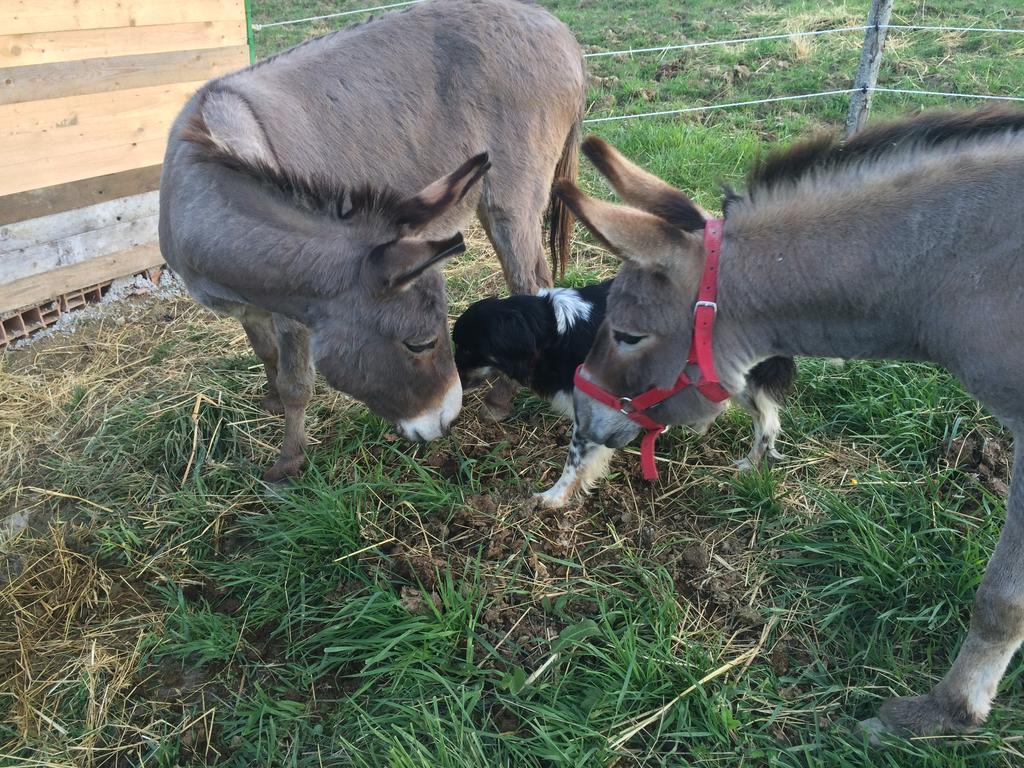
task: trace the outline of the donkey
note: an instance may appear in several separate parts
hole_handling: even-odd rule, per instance
[[[589,198],[568,181],[556,190],[582,221],[624,261],[609,297],[606,321],[578,376],[574,408],[582,438],[605,446],[622,447],[642,430],[634,419],[606,404],[627,395],[635,400],[652,387],[674,392],[645,411],[652,423],[707,424],[720,410],[711,387],[677,386],[684,371],[703,385],[715,381],[725,393],[740,391],[754,365],[775,355],[922,360],[938,363],[950,371],[1015,434],[1017,449],[1005,526],[975,599],[970,631],[950,671],[928,694],[885,701],[878,716],[862,723],[874,742],[883,733],[931,735],[965,731],[984,722],[1006,666],[1024,637],[1024,382],[1024,280],[1024,112],[999,108],[962,112],[938,112],[868,128],[844,142],[822,137],[771,155],[750,173],[745,194],[728,193],[724,221],[698,221],[688,197],[639,169],[602,142],[589,138],[584,148],[629,207]],[[707,354],[694,366],[684,356],[693,338],[707,345]],[[682,213],[673,227],[657,214],[667,209]]]
[[[506,282],[513,292],[533,292],[552,284],[539,227],[550,200],[553,266],[563,269],[573,227],[569,211],[550,195],[554,177],[575,178],[585,84],[581,52],[570,30],[543,9],[513,0],[436,0],[307,42],[244,70],[206,83],[189,101],[171,129],[162,175],[159,230],[162,254],[200,304],[239,319],[269,378],[265,407],[285,415],[285,436],[279,458],[264,476],[271,482],[299,473],[304,463],[304,411],[312,393],[314,364],[331,386],[363,401],[410,439],[431,440],[444,433],[461,408],[461,389],[447,337],[445,283],[435,266],[462,248],[460,232],[475,210],[499,257]],[[507,386],[496,399],[499,409],[512,395]]]

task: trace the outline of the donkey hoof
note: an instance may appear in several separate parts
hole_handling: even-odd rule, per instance
[[[751,471],[756,468],[756,464],[748,457],[747,457],[733,461],[734,468],[741,472]]]
[[[269,483],[280,483],[290,478],[299,476],[305,463],[305,458],[301,456],[293,458],[279,458],[270,468],[266,470],[263,476],[263,480]]]
[[[970,716],[965,707],[948,704],[933,694],[920,696],[892,698],[884,702],[879,712],[879,717],[866,721],[862,725],[865,729],[873,725],[876,739],[885,734],[903,738],[914,736],[926,737],[961,734],[972,730],[978,723]]]
[[[263,410],[275,415],[284,415],[284,407],[279,397],[274,394],[267,394],[260,400],[260,404]]]

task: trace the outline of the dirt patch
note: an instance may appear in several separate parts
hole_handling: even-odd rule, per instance
[[[947,461],[952,465],[966,472],[977,484],[1003,499],[1008,498],[1012,451],[1002,439],[973,432],[965,436],[954,439],[950,444],[946,454]]]
[[[688,58],[681,58],[673,61],[663,63],[657,67],[654,77],[655,81],[660,82],[665,79],[672,79],[680,73],[690,70],[690,64]]]
[[[634,458],[623,455],[615,460],[612,471],[630,480],[604,484],[592,495],[561,511],[542,510],[530,501],[540,482],[527,480],[499,490],[469,495],[447,514],[420,515],[401,505],[382,510],[364,534],[365,540],[389,542],[360,557],[366,568],[393,583],[402,605],[412,613],[444,610],[438,594],[440,578],[473,574],[477,587],[484,592],[486,606],[479,627],[504,659],[527,667],[548,650],[551,642],[566,626],[594,613],[594,583],[622,584],[621,576],[640,558],[663,572],[677,600],[695,605],[704,627],[717,624],[723,632],[759,633],[766,620],[751,601],[747,575],[749,561],[760,553],[732,537],[712,534],[692,512],[696,503],[679,498],[674,506],[657,502],[658,488],[639,481]],[[461,458],[444,449],[433,452],[425,461],[445,479],[456,484],[468,482],[469,476],[453,467],[469,465],[481,451],[493,452],[502,440],[520,449],[535,426],[526,420],[498,425],[462,423],[480,443],[459,437]],[[555,451],[563,426],[548,423],[538,453]],[[519,455],[515,463],[529,466],[531,457]]]

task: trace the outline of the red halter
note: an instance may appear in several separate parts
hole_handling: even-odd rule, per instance
[[[619,411],[647,431],[641,442],[641,466],[645,480],[655,480],[658,476],[654,452],[656,438],[668,427],[652,419],[645,411],[693,384],[704,397],[713,402],[722,402],[731,396],[719,382],[713,361],[712,334],[717,308],[717,276],[724,222],[720,220],[707,220],[704,231],[705,265],[694,309],[694,327],[687,365],[698,365],[700,380],[694,383],[686,376],[686,366],[670,389],[652,388],[633,397],[618,397],[581,376],[582,363],[577,369],[574,379],[575,387],[604,405]]]

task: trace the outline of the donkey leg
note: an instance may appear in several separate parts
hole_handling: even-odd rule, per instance
[[[264,365],[268,382],[267,393],[261,400],[262,407],[269,412],[278,415],[283,414],[284,410],[277,388],[278,366],[278,350],[272,317],[269,313],[247,311],[240,320],[252,347]]]
[[[734,464],[740,470],[750,470],[760,465],[766,455],[773,460],[780,460],[785,457],[776,450],[776,440],[781,432],[780,411],[780,404],[766,392],[758,388],[742,392],[736,399],[752,418],[753,426],[753,438],[750,450],[745,458],[737,460]]]
[[[275,314],[273,320],[279,353],[278,360],[277,389],[283,407],[285,419],[285,434],[280,454],[275,464],[266,471],[263,478],[269,482],[276,482],[299,474],[305,462],[304,450],[307,444],[305,425],[305,410],[313,392],[314,372],[310,359],[308,330],[300,324]]]
[[[541,506],[551,509],[561,508],[569,504],[577,491],[587,493],[594,484],[606,474],[614,449],[588,441],[579,436],[574,425],[569,451],[562,474],[554,486],[545,492],[533,496]]]
[[[999,683],[1011,658],[1024,638],[1024,445],[1018,439],[1006,522],[975,599],[969,633],[948,673],[931,692],[922,696],[891,699],[884,703],[878,717],[861,724],[873,737],[882,732],[923,736],[964,732],[981,724],[987,717]]]
[[[541,289],[552,285],[552,277],[544,256],[540,224],[541,216],[546,199],[543,195],[539,196],[539,208],[536,201],[517,206],[499,207],[489,197],[493,194],[489,190],[478,210],[479,218],[498,256],[506,282],[512,294],[534,294]],[[487,416],[494,421],[502,421],[511,413],[513,400],[521,387],[505,376],[499,376],[484,399]]]
[[[517,195],[526,199],[498,205],[491,196],[485,195],[484,201],[478,209],[479,218],[497,254],[507,284],[511,293],[522,293],[535,294],[538,290],[553,286],[552,274],[545,256],[540,222],[547,200],[546,193],[537,193],[530,195]]]

